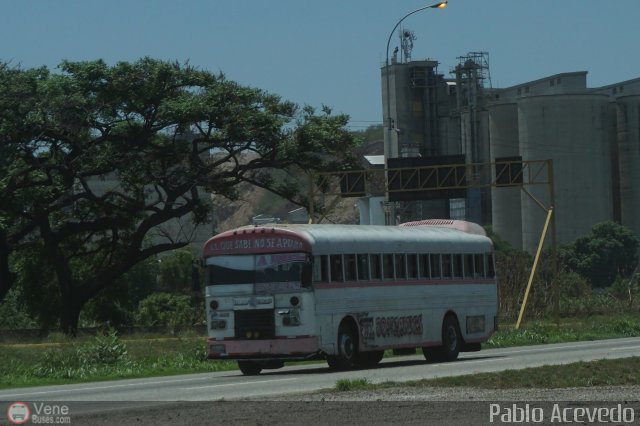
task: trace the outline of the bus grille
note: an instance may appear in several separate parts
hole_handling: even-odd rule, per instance
[[[234,312],[235,324],[235,337],[245,339],[267,339],[275,337],[275,327],[274,310],[241,310]]]

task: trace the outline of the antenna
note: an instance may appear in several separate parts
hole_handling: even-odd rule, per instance
[[[414,42],[417,38],[413,30],[405,29],[401,29],[400,34],[400,42],[404,59],[402,62],[411,62],[411,55],[413,48]]]

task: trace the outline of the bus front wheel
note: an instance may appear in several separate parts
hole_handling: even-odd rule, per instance
[[[442,345],[438,347],[423,347],[423,354],[428,361],[443,362],[453,361],[456,360],[461,349],[462,345],[462,339],[457,318],[453,315],[449,315],[445,317],[442,329]]]
[[[336,370],[343,370],[353,368],[355,364],[358,355],[357,346],[357,339],[355,330],[348,324],[344,323],[340,325],[338,333],[338,354],[336,355],[327,357],[327,361],[330,368]]]
[[[262,366],[254,362],[248,361],[238,361],[238,366],[241,372],[245,375],[251,376],[252,375],[258,375],[262,370]]]

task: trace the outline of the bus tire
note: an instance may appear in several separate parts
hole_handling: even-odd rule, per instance
[[[376,366],[383,359],[384,355],[384,351],[370,351],[366,352],[359,352],[355,364],[356,366],[364,368],[371,368]]]
[[[456,360],[463,344],[458,322],[454,315],[450,314],[445,317],[442,328],[442,345],[439,347],[423,347],[423,354],[428,361],[439,362],[448,362]]]
[[[347,323],[342,323],[339,328],[338,333],[338,354],[334,356],[328,356],[327,361],[330,368],[336,370],[344,370],[353,368],[358,357],[358,349],[357,335],[353,327]]]
[[[262,366],[254,362],[248,361],[238,361],[238,366],[243,375],[251,376],[260,374],[262,370]]]

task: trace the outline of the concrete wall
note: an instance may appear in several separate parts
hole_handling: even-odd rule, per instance
[[[491,191],[493,230],[502,238],[516,248],[522,249],[522,227],[520,187],[509,187],[497,188],[493,187]],[[491,161],[495,161],[495,158],[519,156],[518,110],[516,102],[505,104],[496,104],[489,107],[489,118]]]
[[[519,147],[523,160],[553,159],[555,182],[556,222],[559,242],[568,242],[587,233],[594,224],[611,219],[613,214],[611,166],[611,141],[607,139],[609,122],[607,111],[608,97],[603,95],[584,95],[539,96],[520,99],[518,105]],[[542,210],[527,194],[521,194],[523,248],[533,252],[538,243],[545,216]],[[529,191],[545,205],[550,204],[548,187],[530,186]]]
[[[640,95],[619,98],[617,104],[617,139],[619,159],[620,193],[620,205],[621,221],[623,225],[629,227],[636,235],[640,236]]]

